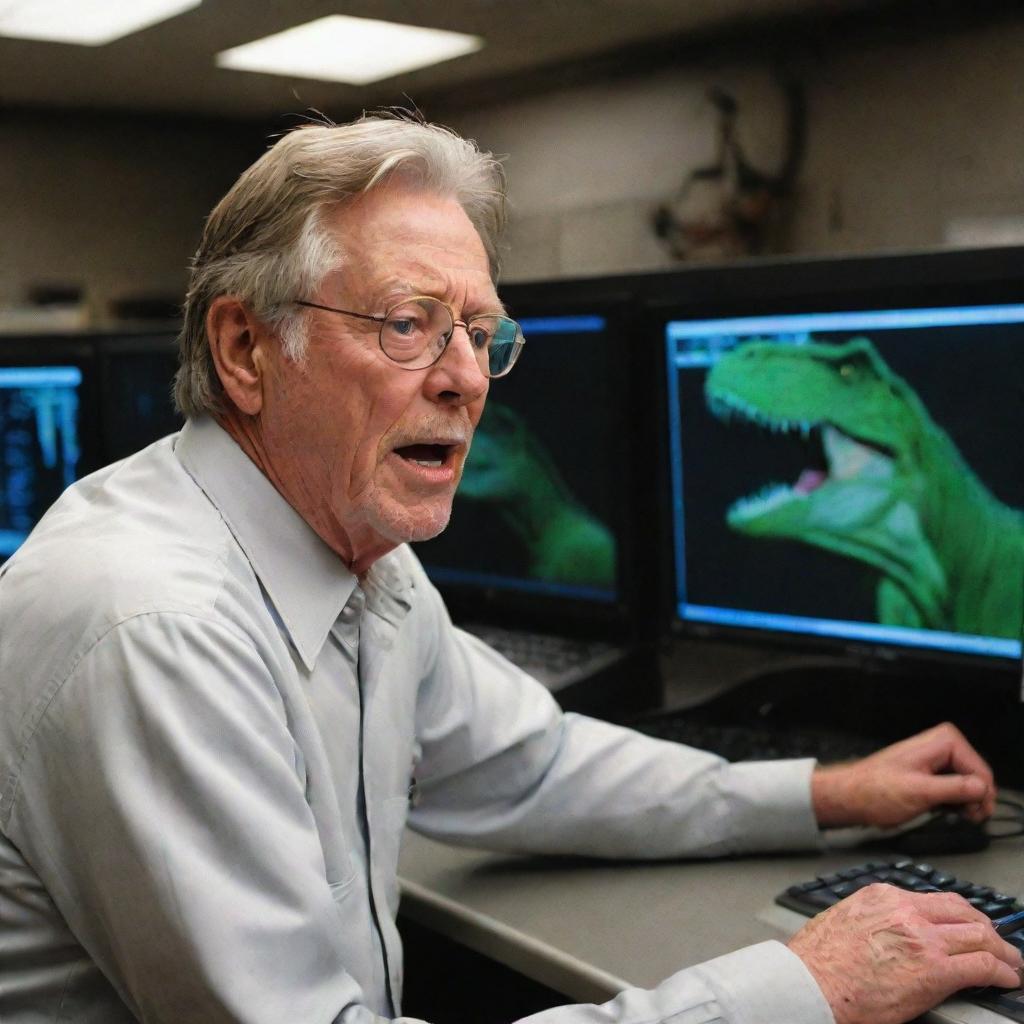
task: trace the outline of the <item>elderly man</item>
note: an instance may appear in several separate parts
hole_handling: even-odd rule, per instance
[[[0,595],[0,1017],[8,1024],[58,1019],[79,1022],[366,1022],[399,1016],[403,960],[396,926],[398,845],[405,824],[440,839],[505,850],[664,858],[814,846],[819,825],[901,822],[934,804],[962,804],[977,818],[992,812],[992,775],[955,729],[945,726],[846,767],[817,769],[811,761],[742,765],[561,712],[544,689],[450,623],[439,597],[405,544],[442,531],[491,379],[512,369],[523,340],[495,293],[496,242],[503,220],[503,180],[496,162],[446,130],[401,119],[368,118],[349,126],[304,128],[285,137],[241,177],[210,217],[192,271],[176,396],[189,421],[182,432],[71,487],[3,571]],[[900,1022],[967,984],[1016,985],[1020,956],[959,896],[904,894],[880,885],[863,891],[811,923],[788,944],[769,942],[678,972],[652,991],[629,990],[605,1007],[563,1006],[538,1017],[553,1024],[618,1021]]]

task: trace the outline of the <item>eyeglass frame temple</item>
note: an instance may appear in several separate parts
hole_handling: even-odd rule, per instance
[[[338,313],[382,324],[387,321],[387,315],[383,316],[364,314],[356,312],[328,306],[304,300],[293,300],[293,303],[300,306]]]

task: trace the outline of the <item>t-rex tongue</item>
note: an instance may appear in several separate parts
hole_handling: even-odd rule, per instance
[[[809,494],[824,484],[828,478],[828,473],[819,469],[806,469],[801,472],[799,479],[793,486],[793,492],[800,494]]]

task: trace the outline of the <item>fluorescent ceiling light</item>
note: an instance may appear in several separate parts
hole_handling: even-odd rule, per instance
[[[392,77],[405,72],[442,62],[480,49],[484,41],[479,37],[442,30],[424,28],[344,15],[331,15],[219,53],[216,59],[218,66],[233,69],[362,85]]]
[[[0,36],[97,46],[105,44],[199,6],[202,0],[5,0],[0,0]]]

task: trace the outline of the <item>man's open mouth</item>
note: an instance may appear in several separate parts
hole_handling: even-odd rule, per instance
[[[438,468],[448,462],[457,446],[453,444],[433,443],[422,443],[403,446],[394,449],[395,454],[406,460],[428,468]]]

